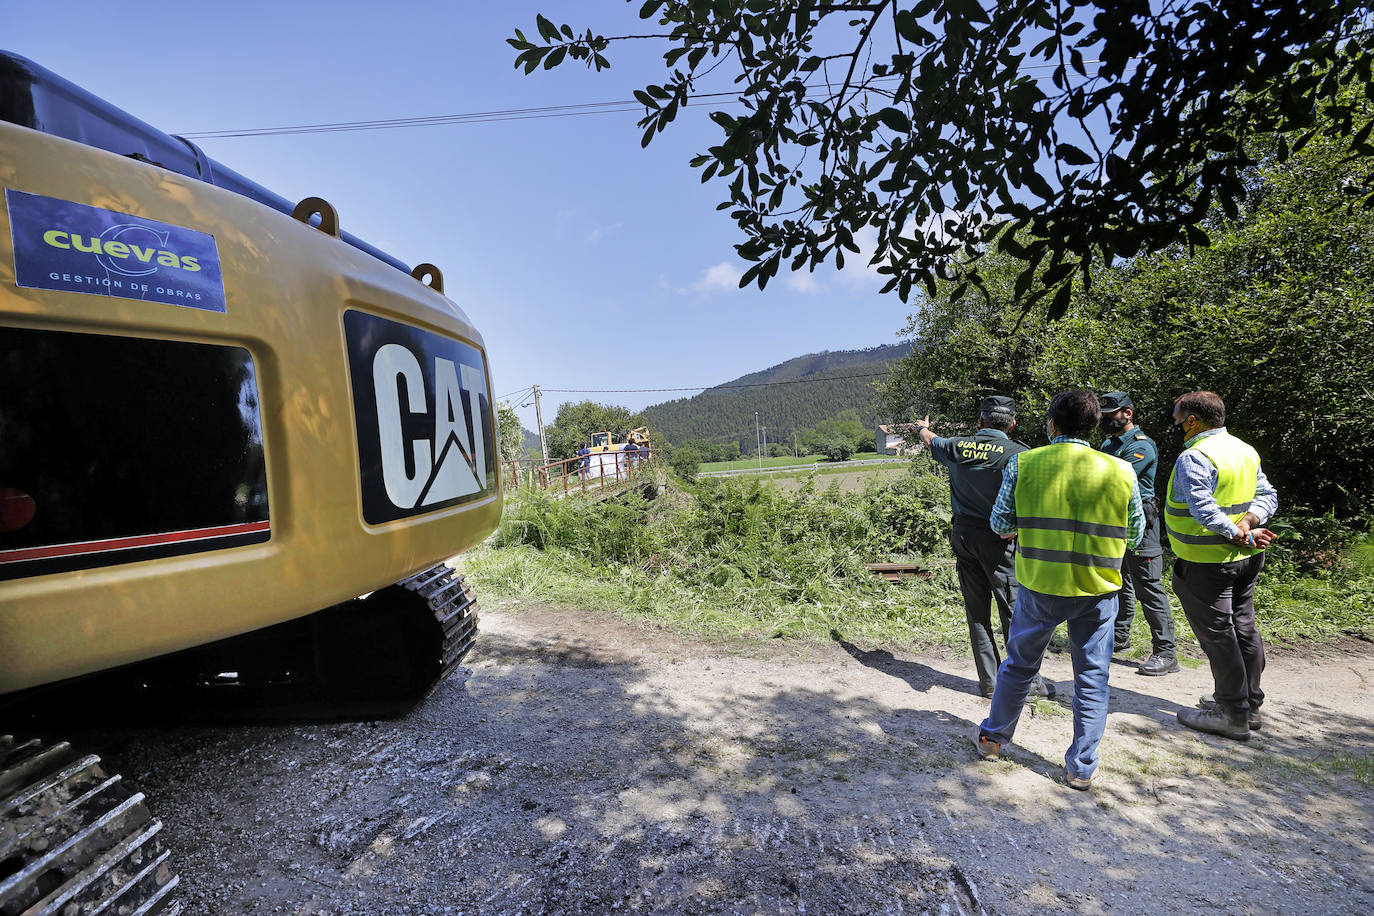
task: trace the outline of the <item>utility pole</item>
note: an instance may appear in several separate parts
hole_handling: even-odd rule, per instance
[[[759,415],[757,411],[755,412],[756,420],[756,451],[759,456],[759,469],[762,470],[762,455],[760,443],[759,420]]]
[[[536,414],[543,464],[546,465],[549,463],[547,445],[542,415],[539,386],[533,384],[533,396],[536,409]]]
[[[763,446],[762,445],[763,451],[766,455],[767,449],[767,437],[766,435],[767,427],[763,425],[762,430],[763,436],[762,440]]]

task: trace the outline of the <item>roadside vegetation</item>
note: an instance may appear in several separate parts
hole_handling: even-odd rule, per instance
[[[559,499],[525,488],[510,496],[500,528],[487,545],[464,558],[465,569],[488,600],[505,605],[527,600],[545,605],[605,610],[707,638],[791,638],[829,641],[833,630],[859,645],[967,649],[967,630],[946,537],[949,521],[948,488],[939,467],[919,457],[900,476],[880,475],[856,493],[810,478],[793,491],[759,478],[704,478],[688,483],[661,472],[655,499],[629,494],[611,500]],[[1257,599],[1262,633],[1275,646],[1348,636],[1374,640],[1374,541],[1328,519],[1299,517],[1270,554]],[[926,576],[889,584],[863,568],[871,562],[912,562],[925,567]],[[1184,654],[1200,654],[1175,600],[1177,628]],[[1149,645],[1144,622],[1137,618],[1136,646],[1144,653]]]

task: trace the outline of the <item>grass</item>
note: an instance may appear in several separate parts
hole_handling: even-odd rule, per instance
[[[759,458],[744,458],[728,461],[702,463],[698,472],[748,470],[756,470],[760,467]],[[785,456],[764,458],[762,462],[763,468],[780,467],[817,463],[826,460],[825,455],[809,455],[800,457]]]
[[[492,541],[466,556],[463,567],[490,603],[515,605],[525,601],[606,611],[702,637],[724,640],[782,638],[830,641],[832,630],[863,649],[877,646],[967,649],[967,628],[954,570],[942,564],[933,577],[887,584],[863,570],[864,562],[949,560],[947,485],[918,461],[903,472],[874,467],[861,482],[847,479],[844,468],[801,471],[782,483],[756,477],[709,478],[688,486],[663,478],[657,499],[559,500],[523,490],[509,499],[500,531]],[[1374,548],[1368,538],[1352,538],[1325,569],[1303,574],[1293,560],[1277,552],[1262,576],[1256,598],[1260,630],[1271,645],[1305,645],[1350,635],[1374,640]],[[1204,662],[1176,599],[1170,594],[1181,664],[1195,669]],[[1137,614],[1132,635],[1138,658],[1149,654],[1149,631],[1142,614]]]

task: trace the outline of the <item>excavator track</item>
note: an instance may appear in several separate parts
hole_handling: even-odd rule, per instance
[[[182,910],[173,893],[180,880],[170,868],[159,821],[151,816],[142,793],[133,791],[117,776],[106,775],[97,756],[79,754],[65,742],[49,744],[37,739],[21,741],[10,735],[0,735],[0,916],[96,916],[141,916],[158,913],[171,916]]]
[[[207,721],[245,722],[355,720],[401,716],[427,697],[459,665],[475,643],[479,608],[470,584],[447,564],[439,564],[363,597],[251,633],[77,681],[40,688],[31,694],[0,698],[0,729],[37,732],[43,722],[72,726]]]
[[[425,695],[437,688],[470,651],[476,639],[479,610],[474,592],[464,577],[445,564],[440,564],[397,583],[403,588],[425,599],[444,635],[440,653],[440,671]]]

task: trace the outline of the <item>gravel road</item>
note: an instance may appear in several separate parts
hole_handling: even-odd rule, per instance
[[[968,737],[985,711],[967,658],[869,652],[845,643],[704,644],[596,614],[525,606],[487,612],[468,678],[454,677],[404,719],[377,723],[149,729],[94,736],[109,764],[148,793],[169,834],[187,913],[387,914],[830,913],[1354,913],[1374,911],[1374,790],[1370,783],[1374,704],[1368,645],[1315,657],[1273,652],[1267,677],[1269,722],[1249,746],[1186,733],[1173,715],[1211,689],[1205,667],[1166,678],[1142,679],[1127,664],[1116,668],[1103,765],[1090,793],[1074,792],[1057,781],[1071,726],[1066,710],[1049,703],[1024,717],[1010,761],[977,762]],[[1045,671],[1069,693],[1068,659],[1051,655]]]

